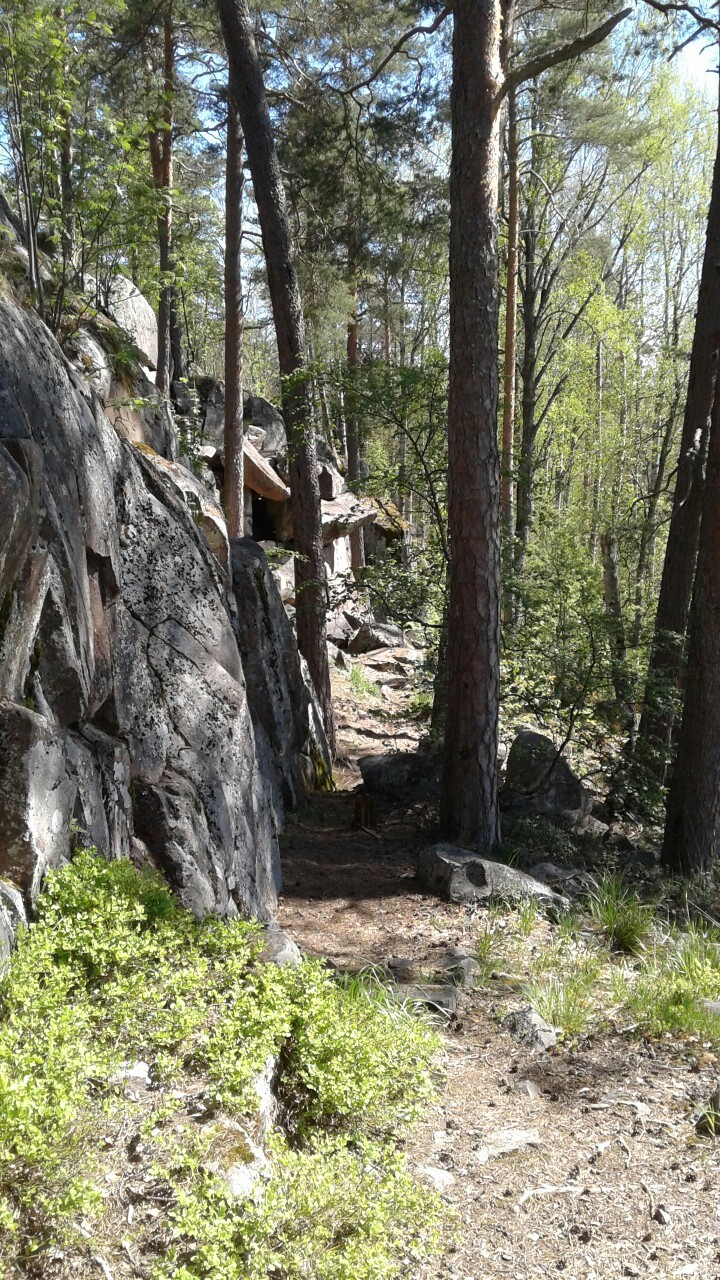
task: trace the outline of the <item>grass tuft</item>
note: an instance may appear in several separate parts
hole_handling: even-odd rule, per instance
[[[363,698],[367,698],[377,696],[379,692],[377,683],[366,675],[361,665],[358,663],[353,666],[349,676],[350,684],[354,692]]]
[[[568,957],[562,970],[547,972],[529,983],[526,989],[528,999],[535,1011],[567,1039],[572,1040],[577,1039],[587,1032],[597,1010],[596,988],[601,968],[600,958],[593,953]]]
[[[652,930],[655,912],[653,906],[641,902],[637,894],[626,886],[619,876],[609,876],[599,882],[597,888],[590,896],[589,907],[591,917],[601,929],[605,938],[612,947],[630,954],[636,954],[641,950]]]

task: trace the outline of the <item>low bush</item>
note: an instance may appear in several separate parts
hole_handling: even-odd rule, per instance
[[[192,1132],[178,1141],[156,1171],[170,1189],[172,1249],[155,1274],[228,1280],[278,1274],[333,1280],[398,1274],[409,1251],[434,1248],[439,1220],[436,1199],[411,1181],[394,1142],[432,1093],[437,1036],[372,982],[341,984],[316,961],[287,969],[258,963],[259,929],[247,921],[196,920],[180,908],[161,879],[124,861],[109,863],[84,850],[67,867],[49,874],[34,922],[22,935],[0,987],[0,1261],[43,1275],[43,1255],[62,1246],[92,1247],[77,1237],[103,1231],[102,1141],[111,1122],[121,1121],[128,1100],[113,1080],[121,1064],[141,1058],[149,1064],[157,1099],[171,1099],[173,1078],[199,1078],[206,1106],[235,1117],[254,1114],[258,1104],[254,1081],[272,1054],[286,1132],[272,1135],[271,1177],[248,1202],[233,1201],[223,1181],[199,1166]]]

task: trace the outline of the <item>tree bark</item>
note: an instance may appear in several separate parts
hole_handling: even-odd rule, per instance
[[[359,426],[356,405],[355,382],[358,366],[357,281],[351,264],[351,312],[347,328],[346,353],[347,368],[349,376],[348,389],[345,397],[347,461],[347,477],[351,486],[360,480],[360,457]],[[363,528],[350,533],[351,569],[356,571],[364,567],[365,563]],[[352,256],[349,250],[349,257],[352,264]]]
[[[299,650],[306,659],[321,706],[326,733],[334,755],[335,738],[325,624],[326,586],[315,437],[309,417],[304,324],[298,281],[292,253],[286,200],[247,0],[218,0],[218,9],[232,72],[235,101],[244,134],[261,230],[283,384],[282,399],[288,445],[292,513],[295,545],[296,621]]]
[[[225,388],[224,409],[224,479],[223,494],[229,537],[236,538],[244,536],[243,398],[242,376],[243,356],[243,303],[241,267],[243,192],[243,170],[242,166],[243,134],[237,110],[231,72],[228,85],[227,151],[225,193],[225,233],[224,286],[225,318],[224,353]]]
[[[720,145],[719,128],[707,224],[706,239],[697,308],[675,490],[662,576],[639,736],[656,756],[659,772],[663,773],[672,730],[672,714],[668,707],[668,692],[679,685],[683,662],[683,646],[695,573],[702,510],[705,464],[708,445],[708,425],[713,404],[720,346]]]
[[[536,277],[536,261],[537,231],[534,200],[531,195],[526,208],[523,233],[524,255],[524,277],[522,287],[523,356],[522,363],[521,435],[517,480],[515,574],[522,575],[533,512],[533,481],[535,446],[538,428],[536,420],[537,400],[537,357],[538,289]]]
[[[604,602],[608,626],[611,663],[611,676],[617,704],[625,719],[632,720],[631,693],[626,663],[627,655],[620,589],[617,554],[618,550],[616,535],[608,531],[599,536],[603,568]]]
[[[716,381],[702,509],[697,567],[691,608],[686,693],[676,761],[668,799],[663,855],[663,860],[672,870],[683,874],[711,869],[720,851],[720,461],[720,381]]]
[[[513,532],[513,470],[517,315],[518,237],[518,149],[516,95],[515,89],[509,89],[507,100],[508,203],[507,264],[503,396],[501,476],[501,516],[506,555],[510,554]]]
[[[161,284],[158,306],[158,354],[156,384],[159,390],[165,394],[169,391],[172,373],[171,346],[172,287],[170,279],[173,270],[172,245],[173,120],[174,76],[174,48],[172,10],[169,5],[163,13],[163,102],[160,128],[150,127],[149,144],[153,182],[159,201],[157,220]]]
[[[490,853],[500,839],[497,764],[499,680],[499,595],[500,591],[497,325],[498,315],[497,197],[499,170],[499,138],[501,6],[498,0],[455,0],[453,51],[450,265],[450,359],[448,425],[448,524],[451,554],[447,662],[447,714],[441,800],[441,823],[447,835]]]

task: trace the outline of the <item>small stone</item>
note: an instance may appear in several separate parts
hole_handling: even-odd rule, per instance
[[[425,1165],[420,1165],[417,1169],[418,1174],[430,1182],[435,1189],[440,1192],[446,1190],[455,1183],[455,1176],[447,1170]]]
[[[274,964],[280,967],[300,965],[302,957],[298,946],[287,933],[275,925],[268,925],[263,930],[262,934],[264,946],[258,957],[260,963]]]
[[[538,1129],[505,1128],[495,1131],[487,1136],[485,1144],[477,1153],[478,1163],[483,1164],[489,1160],[521,1150],[528,1147],[535,1147],[541,1145],[542,1141]]]
[[[652,1214],[652,1218],[660,1224],[664,1226],[669,1225],[670,1221],[670,1217],[666,1209],[662,1204],[658,1204],[655,1208]]]
[[[392,978],[397,982],[403,982],[410,983],[417,977],[418,973],[417,965],[409,958],[398,956],[391,956],[387,962],[387,967]]]
[[[127,1147],[129,1159],[133,1162],[139,1162],[145,1150],[145,1145],[143,1144],[141,1134],[137,1133],[128,1142]]]
[[[714,1090],[710,1097],[707,1106],[695,1120],[695,1127],[698,1134],[715,1137],[720,1133],[720,1086]]]
[[[525,1094],[533,1100],[542,1096],[542,1089],[534,1081],[527,1079],[522,1079],[513,1086],[516,1091]]]
[[[529,1006],[508,1014],[502,1019],[501,1026],[522,1043],[534,1049],[544,1051],[557,1044],[557,1036],[555,1030]]]
[[[132,1064],[126,1063],[122,1063],[117,1071],[110,1077],[109,1082],[112,1085],[117,1085],[129,1080],[145,1083],[149,1082],[150,1074],[150,1065],[140,1059]]]
[[[397,993],[404,1002],[414,1004],[423,1004],[429,1007],[432,1011],[440,1013],[449,1018],[457,1012],[460,1001],[460,993],[457,988],[445,985],[405,984],[398,983],[396,989]]]

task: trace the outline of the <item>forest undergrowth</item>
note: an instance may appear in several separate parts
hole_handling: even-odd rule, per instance
[[[34,922],[21,936],[0,989],[0,1262],[4,1276],[128,1275],[248,1280],[274,1275],[337,1278],[395,1276],[405,1259],[436,1250],[443,1218],[436,1198],[410,1177],[398,1146],[399,1137],[434,1093],[438,1036],[375,983],[337,981],[317,960],[286,968],[259,962],[263,942],[257,926],[244,922],[197,921],[180,908],[161,881],[126,862],[107,863],[92,851],[80,851],[69,866],[50,874]],[[263,1080],[276,1097],[271,1113],[262,1113]]]

